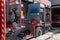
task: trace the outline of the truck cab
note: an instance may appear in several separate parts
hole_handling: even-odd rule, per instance
[[[50,30],[51,20],[51,15],[50,11],[51,13],[50,8],[51,6],[45,4],[37,1],[36,2],[32,1],[27,1],[21,0],[23,1],[19,0],[5,0],[6,2],[5,6],[6,6],[5,10],[7,10],[3,12],[6,12],[6,17],[3,18],[6,18],[6,23],[5,21],[6,25],[6,36],[7,40],[8,40],[9,36],[11,38],[13,38],[13,36],[14,34],[14,38],[19,39],[20,40],[20,38],[24,39],[23,38],[27,39],[31,37],[37,37],[47,32],[48,32],[49,28]],[[11,34],[12,36],[10,36]],[[47,31],[47,29],[48,29],[48,30]],[[11,40],[12,39],[10,39],[10,40]]]

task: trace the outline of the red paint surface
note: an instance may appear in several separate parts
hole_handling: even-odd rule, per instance
[[[56,23],[58,24],[60,21],[60,20],[54,20],[51,22]]]

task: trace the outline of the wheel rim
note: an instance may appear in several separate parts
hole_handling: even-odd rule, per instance
[[[36,30],[36,35],[37,37],[42,35],[42,31],[41,27],[37,27]]]
[[[38,33],[38,36],[42,35],[41,34],[40,30]]]

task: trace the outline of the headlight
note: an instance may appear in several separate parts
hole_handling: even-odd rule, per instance
[[[8,29],[8,31],[11,31],[11,29]]]
[[[7,33],[12,30],[9,28],[7,28],[6,30],[6,34]]]

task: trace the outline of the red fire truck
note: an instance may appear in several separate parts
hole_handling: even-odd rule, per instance
[[[4,23],[2,26],[4,25],[4,27],[3,27],[6,31],[4,32],[4,34],[2,33],[1,34],[3,34],[5,36],[4,39],[5,39],[5,37],[6,37],[7,40],[22,40],[22,39],[27,39],[32,37],[37,37],[47,32],[50,30],[50,26],[51,26],[51,9],[50,8],[51,8],[51,5],[46,5],[46,3],[44,4],[44,2],[38,2],[38,1],[25,1],[25,0],[3,0],[3,1],[1,1],[2,4],[1,5],[3,5],[3,7],[1,7],[1,15],[2,15],[1,17],[2,21],[4,20],[4,22],[1,22],[1,23]],[[5,16],[3,16],[4,14]],[[4,17],[2,18],[2,16]],[[49,2],[46,2],[49,3]],[[2,14],[2,13],[4,13]],[[4,3],[4,4],[3,4]],[[51,4],[51,3],[50,3]],[[2,8],[3,8],[3,9]],[[1,28],[2,29],[2,28]],[[6,35],[6,36],[5,36]]]

